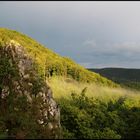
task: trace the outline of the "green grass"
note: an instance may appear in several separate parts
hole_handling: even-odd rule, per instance
[[[135,91],[118,87],[114,88],[106,86],[102,86],[94,83],[94,84],[83,83],[75,81],[76,80],[56,76],[51,78],[47,81],[51,87],[53,91],[53,96],[59,105],[61,112],[61,122],[63,138],[66,139],[81,139],[85,138],[94,139],[120,139],[140,138],[140,128],[138,124],[140,123],[140,116],[139,118],[140,112],[140,91]]]
[[[54,98],[58,99],[62,97],[67,98],[67,99],[71,98],[71,93],[73,93],[80,94],[84,88],[87,88],[86,95],[89,97],[91,97],[102,100],[107,102],[111,100],[112,101],[114,101],[121,97],[124,97],[128,99],[128,101],[127,103],[126,101],[126,105],[129,106],[129,104],[128,103],[132,102],[133,104],[133,106],[140,106],[140,91],[135,91],[118,87],[116,88],[109,87],[107,86],[103,86],[93,83],[87,84],[89,83],[81,83],[69,78],[65,78],[60,76],[54,76],[49,79],[47,83],[51,86],[53,93]],[[131,105],[132,107],[132,104]]]

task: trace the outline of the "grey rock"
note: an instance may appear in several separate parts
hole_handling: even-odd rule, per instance
[[[37,97],[36,98],[40,96],[42,98],[43,102],[40,106],[41,107],[39,108],[43,108],[43,112],[42,109],[40,110],[40,114],[42,111],[43,117],[43,118],[39,120],[38,121],[38,122],[41,126],[43,124],[44,127],[49,127],[47,128],[51,131],[48,133],[55,133],[52,135],[56,135],[53,137],[58,137],[59,134],[57,133],[60,128],[61,128],[60,121],[60,111],[55,101],[52,96],[52,91],[50,87],[45,83],[41,86],[39,90],[37,90],[38,92],[36,96],[34,96],[32,92],[32,88],[34,87],[34,84],[31,79],[35,79],[33,80],[36,81],[38,80],[38,75],[33,66],[33,60],[27,55],[29,54],[25,52],[27,51],[17,42],[13,40],[12,39],[8,45],[8,42],[6,47],[3,47],[3,51],[5,56],[10,56],[9,63],[10,61],[11,66],[13,66],[13,64],[16,64],[16,68],[18,69],[18,79],[13,80],[12,85],[14,92],[17,96],[21,96],[25,95],[27,97],[27,101],[32,104],[33,98]],[[5,98],[8,96],[9,92],[9,88],[5,86],[2,90],[1,98]],[[0,52],[0,57],[2,53],[3,52]],[[50,122],[46,123],[44,123],[48,121]],[[15,107],[15,111],[17,110]],[[50,118],[51,116],[51,120]]]

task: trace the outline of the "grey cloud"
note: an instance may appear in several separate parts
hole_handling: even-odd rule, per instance
[[[139,38],[140,34],[140,3],[135,1],[136,2],[92,2],[88,1],[80,2],[61,2],[63,1],[58,2],[44,1],[45,2],[36,1],[22,2],[14,1],[12,2],[0,2],[0,27],[6,27],[17,30],[26,34],[32,37],[42,43],[48,47],[61,55],[70,57],[80,64],[85,64],[86,66],[103,67],[105,66],[140,67],[139,61],[140,59],[139,52],[140,54],[140,42]]]

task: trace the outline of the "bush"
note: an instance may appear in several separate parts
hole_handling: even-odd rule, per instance
[[[58,101],[60,105],[61,111],[61,123],[63,130],[63,137],[69,139],[111,139],[132,138],[140,138],[140,129],[138,124],[140,123],[140,108],[136,107],[129,108],[125,105],[126,101],[128,101],[127,97],[121,97],[117,99],[113,102],[111,100],[107,102],[107,103],[99,99],[92,98],[86,96],[86,88],[84,88],[81,93],[80,95],[73,93],[71,94],[71,98],[68,99],[64,98],[60,98]]]

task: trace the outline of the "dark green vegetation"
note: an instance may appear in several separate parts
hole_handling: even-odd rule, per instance
[[[60,102],[61,108],[61,123],[63,127],[63,134],[64,138],[67,138],[88,139],[86,138],[93,139],[136,139],[140,138],[140,106],[140,101],[139,99],[139,104],[138,106],[134,105],[133,101],[135,102],[132,98],[131,100],[127,97],[121,97],[115,100],[114,101],[110,99],[110,101],[106,102],[102,100],[96,98],[90,98],[85,95],[86,91],[84,88],[80,95],[78,95],[74,93],[71,94],[71,99],[61,98],[58,101]]]
[[[62,57],[50,50],[51,49],[46,48],[34,40],[27,36],[16,31],[9,30],[4,28],[0,28],[0,46],[4,46],[11,40],[17,41],[19,43],[26,48],[29,54],[38,64],[38,70],[41,76],[44,77],[49,77],[53,75],[61,75],[67,77],[71,77],[76,80],[82,82],[95,82],[99,84],[111,86],[117,86],[117,84],[116,84],[110,80],[107,79],[99,75],[100,74],[93,73],[87,70],[81,66],[75,63],[70,59],[65,57]]]
[[[135,69],[119,68],[105,68],[103,69],[88,69],[91,71],[98,73],[103,76],[106,77],[111,80],[123,86],[124,87],[128,87],[134,89],[140,90],[140,69]]]

